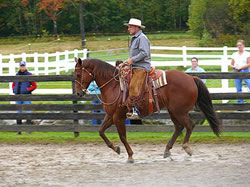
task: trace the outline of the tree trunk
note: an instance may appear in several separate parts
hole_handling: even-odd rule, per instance
[[[83,1],[81,0],[79,0],[80,7],[79,12],[80,27],[81,44],[83,48],[85,44],[85,39],[84,26],[83,11]]]
[[[54,31],[54,38],[57,39],[57,23],[56,18],[54,21],[53,19]]]

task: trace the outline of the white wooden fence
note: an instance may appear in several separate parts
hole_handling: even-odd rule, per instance
[[[67,72],[75,67],[74,57],[80,57],[86,59],[89,53],[91,58],[93,56],[102,59],[104,55],[106,59],[109,53],[116,51],[117,58],[117,59],[121,59],[117,51],[122,50],[126,50],[126,48],[121,48],[123,49],[118,49],[98,51],[88,51],[87,49],[70,51],[58,52],[50,54],[49,53],[39,54],[40,53],[26,54],[27,53],[18,54],[0,55],[0,75],[15,75],[18,67],[19,66],[18,62],[22,60],[27,61],[27,67],[32,69],[29,71],[35,75],[41,75],[56,74],[58,75],[62,72]],[[172,47],[152,46],[151,49],[153,51],[151,55],[152,57],[152,66],[184,66],[191,65],[190,60],[193,56],[199,58],[199,65],[202,66],[204,65],[209,66],[220,66],[222,72],[228,72],[228,67],[231,61],[231,56],[232,52],[237,51],[237,48],[226,47],[185,47],[187,46],[179,47]],[[222,88],[209,88],[210,92],[235,92],[235,88],[229,88],[228,80],[222,80]],[[70,93],[73,91],[70,89],[38,89],[34,93]],[[9,89],[0,89],[0,93],[12,93],[11,82],[9,85]],[[115,61],[114,53],[112,56],[113,60],[108,60],[104,60],[114,65]],[[96,54],[101,53],[102,55],[98,56],[92,54]],[[248,91],[246,87],[242,91]],[[250,50],[249,46],[247,49],[245,50]],[[216,54],[208,54],[212,52]],[[169,52],[173,50],[173,53]]]

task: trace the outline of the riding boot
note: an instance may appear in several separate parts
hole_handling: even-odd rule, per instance
[[[17,125],[21,125],[22,124],[22,120],[17,120]],[[21,135],[21,131],[19,131],[15,133],[18,135]]]
[[[133,69],[132,72],[132,78],[129,85],[129,95],[126,101],[126,105],[128,109],[129,112],[126,114],[127,118],[134,119],[139,119],[139,115],[138,114],[136,111],[135,106],[140,99],[140,94],[142,91],[142,87],[147,75],[147,71],[146,70],[138,69]]]
[[[136,101],[137,99],[138,101],[138,97],[129,97],[127,100],[127,101],[126,105],[129,111],[129,112],[126,113],[126,117],[129,119],[140,119],[139,115],[139,111],[136,107],[135,105]]]

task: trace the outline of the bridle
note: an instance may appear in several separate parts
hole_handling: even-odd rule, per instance
[[[95,89],[96,96],[101,103],[105,105],[111,105],[115,103],[119,98],[121,91],[119,88],[119,93],[113,102],[109,103],[103,102],[99,96],[98,96],[96,88]],[[85,68],[83,67],[78,67],[78,68],[76,67],[75,69],[82,69],[82,74],[83,72],[87,72],[87,73],[91,78],[92,76],[92,80],[90,82],[94,80],[95,80],[95,76]],[[115,78],[119,76],[119,74],[116,75],[115,75],[109,80],[101,86],[99,88],[100,90],[111,82],[113,80],[118,81],[120,80]],[[83,83],[82,79],[81,77],[81,82],[80,82],[76,80],[74,81],[80,85],[81,89],[85,95],[88,91],[87,88],[83,88],[83,84],[84,82]]]
[[[86,71],[88,75],[92,77],[92,81],[91,79],[92,82],[95,78],[95,76],[93,74],[83,67],[77,67],[79,68],[76,67],[75,69],[82,69],[82,70],[81,74],[84,70],[85,73]],[[83,83],[82,79],[81,77],[81,82],[80,82],[76,80],[74,81],[80,85],[81,89],[84,93],[85,94],[86,94],[88,90],[86,89],[88,88],[83,88],[83,85],[84,81]]]

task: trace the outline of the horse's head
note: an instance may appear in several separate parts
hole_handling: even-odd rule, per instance
[[[77,95],[82,96],[84,96],[88,91],[87,89],[90,83],[90,82],[94,80],[94,75],[92,73],[92,69],[85,64],[80,58],[75,58],[76,65],[75,67],[74,76],[76,84],[76,87],[75,87]]]

